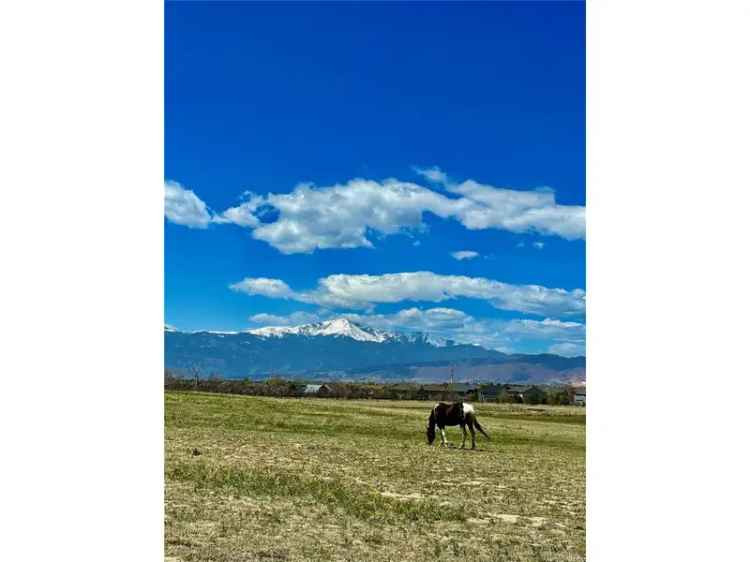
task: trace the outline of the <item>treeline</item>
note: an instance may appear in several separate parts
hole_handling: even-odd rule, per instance
[[[270,378],[263,381],[224,379],[217,376],[202,378],[196,374],[191,377],[179,376],[168,369],[165,373],[164,385],[167,390],[195,391],[277,397],[295,397],[355,399],[410,400],[459,400],[533,404],[566,405],[575,403],[573,386],[500,384],[469,385],[462,383],[453,386],[446,384],[425,384],[399,383],[395,384],[338,382],[314,383],[305,381]]]
[[[165,374],[165,390],[192,390],[196,391],[278,397],[322,397],[352,399],[399,399],[398,395],[388,390],[386,385],[359,383],[324,383],[322,392],[306,393],[305,390],[310,383],[273,378],[262,381],[227,379],[212,377],[205,379],[197,377],[192,378],[178,377],[169,373]]]

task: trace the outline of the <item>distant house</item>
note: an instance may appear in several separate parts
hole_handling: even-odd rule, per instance
[[[478,385],[470,383],[454,383],[453,385],[449,385],[454,392],[459,395],[460,399],[471,400],[476,400],[477,398]]]
[[[502,402],[523,403],[524,394],[530,387],[529,385],[505,384],[499,388],[498,397]]]
[[[421,387],[421,391],[423,391],[425,396],[427,400],[445,400],[448,392],[447,384],[426,384]]]
[[[324,396],[329,394],[331,389],[328,385],[322,384],[307,384],[304,389],[304,395],[311,396]]]
[[[537,404],[542,403],[545,397],[545,391],[541,388],[535,385],[505,384],[499,387],[498,398],[501,402],[518,403],[522,403]]]
[[[469,383],[444,383],[440,384],[431,384],[423,385],[422,390],[426,395],[427,399],[432,400],[441,400],[445,401],[452,400],[463,400],[476,399],[476,393],[478,389],[477,385]]]
[[[487,384],[479,387],[477,391],[477,401],[488,401],[493,402],[497,401],[497,400],[502,388],[501,385],[491,384]]]
[[[586,406],[586,386],[580,387],[573,387],[571,392],[572,398],[571,402],[575,405],[582,406]]]
[[[418,388],[416,385],[407,383],[396,383],[398,384],[389,385],[387,389],[393,398],[401,400],[412,399],[418,395]]]

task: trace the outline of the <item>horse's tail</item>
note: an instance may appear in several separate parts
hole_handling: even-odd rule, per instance
[[[436,416],[434,408],[430,414],[428,421],[426,433],[427,439],[428,444],[432,444],[435,438],[436,432],[435,433],[436,420]]]
[[[491,440],[490,436],[488,435],[480,424],[476,416],[474,416],[474,424],[477,429],[489,440]]]

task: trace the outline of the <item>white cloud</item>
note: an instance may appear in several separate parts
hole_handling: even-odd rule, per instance
[[[238,206],[227,209],[221,215],[214,217],[213,221],[219,223],[230,223],[249,228],[255,228],[260,225],[260,220],[254,214],[262,204],[263,200],[259,196],[250,194],[251,196],[249,200],[242,203]],[[242,195],[248,195],[247,191]]]
[[[562,343],[554,344],[549,347],[548,352],[554,354],[570,357],[577,356],[581,356],[585,355],[585,343],[581,342],[576,343],[568,342],[564,342]]]
[[[290,194],[268,194],[264,199],[265,204],[277,210],[279,214],[277,220],[262,224],[254,230],[253,237],[268,243],[284,253],[309,253],[317,249],[372,247],[372,243],[367,235],[369,229],[387,235],[397,233],[406,229],[422,229],[422,215],[425,210],[431,210],[440,216],[450,217],[451,200],[440,194],[414,184],[390,180],[381,183],[362,179],[354,179],[345,184],[321,188],[316,188],[306,184],[297,186]]]
[[[517,233],[532,232],[548,235],[555,235],[571,240],[585,238],[585,208],[581,206],[572,206],[558,205],[555,200],[554,190],[548,189],[541,189],[529,191],[521,191],[480,184],[472,180],[468,180],[460,184],[449,188],[452,193],[460,194],[462,198],[457,200],[456,213],[459,220],[467,228],[472,230],[494,228]]]
[[[352,309],[371,309],[375,304],[409,301],[421,301],[438,302],[461,297],[485,300],[498,309],[548,316],[584,314],[585,310],[585,292],[580,289],[568,290],[551,288],[535,285],[514,285],[484,278],[452,275],[442,275],[426,271],[377,275],[358,275],[336,274],[319,279],[315,289],[304,291],[294,291],[281,280],[261,278],[249,278],[230,286],[234,290],[250,294],[289,299],[331,308]]]
[[[548,351],[551,346],[566,343],[574,344],[580,346],[585,339],[585,324],[574,322],[564,322],[559,320],[547,318],[543,320],[517,319],[506,320],[502,319],[478,319],[468,316],[462,326],[449,330],[437,333],[443,337],[453,339],[458,342],[472,343],[488,348],[509,352],[539,353]]]
[[[423,215],[428,212],[444,219],[455,219],[468,229],[500,229],[518,233],[533,232],[544,235],[553,235],[572,240],[585,238],[585,207],[557,204],[552,189],[526,191],[495,187],[468,180],[458,184],[448,183],[447,176],[438,168],[416,169],[423,176],[445,186],[446,192],[438,192],[414,183],[391,179],[380,181],[353,179],[343,184],[319,187],[309,184],[300,184],[291,193],[271,193],[261,196],[250,194],[251,200],[227,210],[212,219],[204,203],[193,193],[172,182],[175,202],[167,217],[174,222],[204,229],[209,222],[230,223],[253,229],[253,237],[266,242],[286,254],[309,253],[319,249],[372,247],[371,231],[386,235],[424,228]],[[275,211],[274,220],[261,222],[258,217],[269,210]]]
[[[537,241],[532,244],[535,248],[540,249],[540,250],[544,248],[544,242],[538,241]]]
[[[165,181],[165,215],[169,221],[178,224],[192,228],[198,228],[205,229],[211,221],[211,215],[206,205],[193,191],[186,189],[178,183],[173,181]]]
[[[460,251],[452,252],[451,255],[454,259],[461,261],[462,260],[468,260],[473,259],[479,256],[479,253],[474,251],[464,250],[466,251]]]
[[[265,313],[261,313],[250,316],[249,320],[255,324],[263,326],[291,326],[318,322],[322,319],[320,315],[314,313],[310,313],[302,311],[296,311],[296,312],[283,316]]]
[[[428,332],[439,332],[460,328],[472,318],[462,311],[449,308],[437,307],[425,310],[416,308],[403,309],[394,314],[344,314],[350,320],[384,330],[398,331],[409,330]]]
[[[247,278],[240,282],[230,285],[230,289],[252,295],[259,295],[271,298],[280,298],[284,299],[295,298],[295,294],[286,283],[281,280],[265,278]]]
[[[515,319],[508,321],[506,331],[513,334],[540,336],[552,337],[581,338],[585,338],[585,325],[578,322],[573,322],[563,321],[556,319],[546,318],[542,321],[527,319]]]
[[[439,167],[435,166],[428,168],[423,168],[415,166],[414,165],[413,169],[416,173],[431,182],[440,184],[444,184],[448,183],[448,177]]]

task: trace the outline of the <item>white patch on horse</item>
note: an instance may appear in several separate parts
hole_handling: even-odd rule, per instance
[[[464,418],[467,414],[471,413],[474,413],[474,409],[472,405],[467,403],[463,403],[463,408]]]

